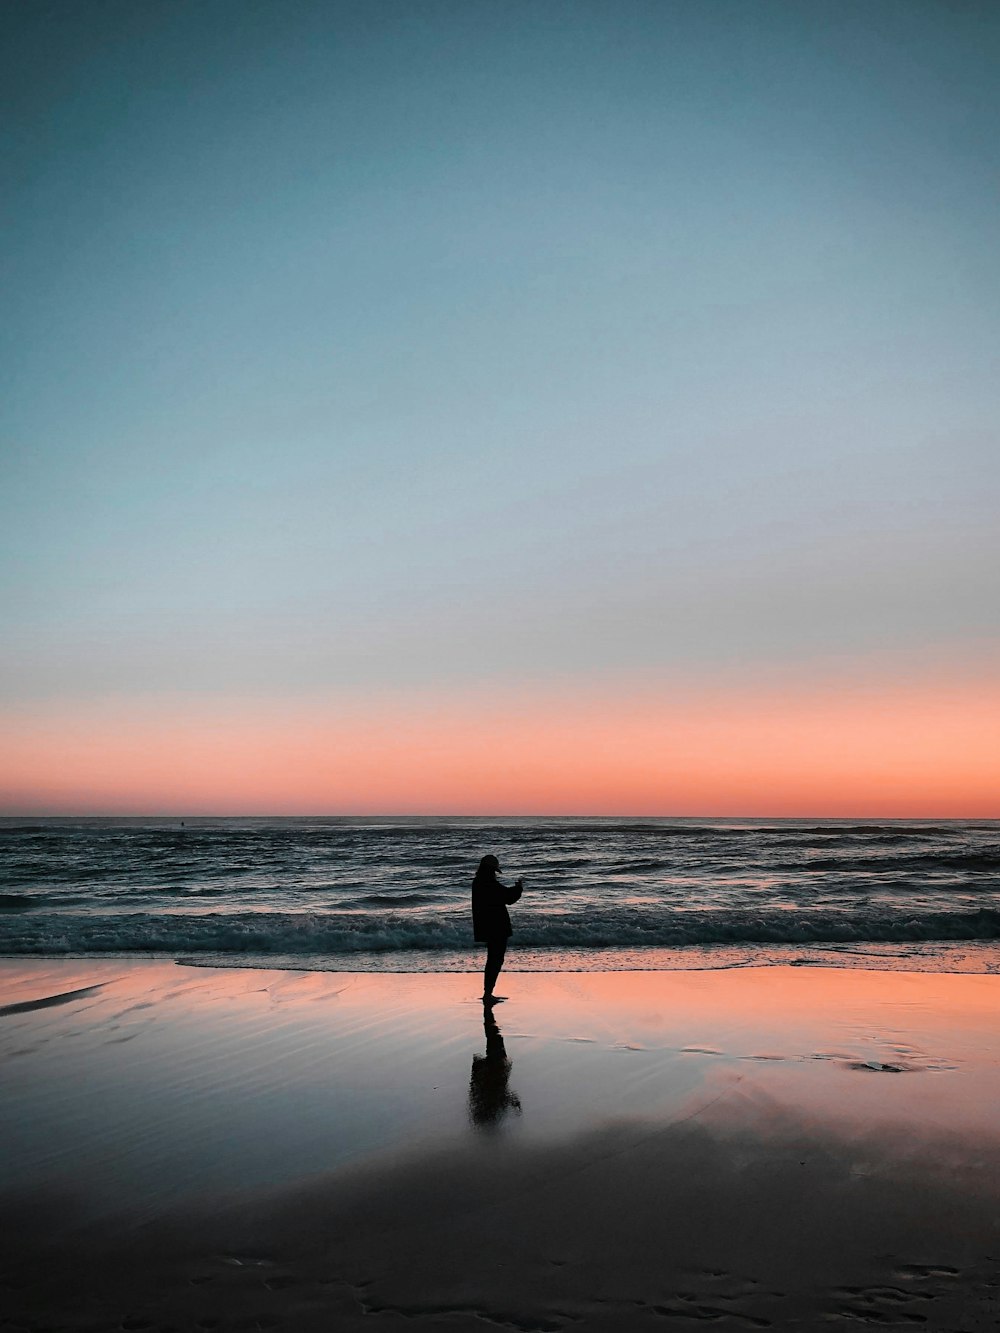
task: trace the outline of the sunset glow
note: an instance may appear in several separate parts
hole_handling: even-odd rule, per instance
[[[437,694],[284,704],[268,700],[232,703],[156,700],[8,721],[0,789],[6,811],[263,814],[438,813],[928,817],[998,817],[1000,718],[995,678],[944,685],[935,681],[736,689],[688,687],[662,691],[622,681],[619,689]]]

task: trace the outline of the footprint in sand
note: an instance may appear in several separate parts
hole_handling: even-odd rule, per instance
[[[946,1265],[930,1265],[910,1264],[902,1266],[897,1270],[901,1276],[912,1278],[953,1278],[959,1275],[959,1269]]]
[[[834,1288],[831,1293],[838,1305],[826,1318],[881,1325],[927,1325],[930,1321],[930,1315],[910,1307],[923,1305],[945,1295],[945,1291],[931,1291],[930,1286],[942,1280],[952,1281],[959,1276],[959,1270],[949,1265],[919,1264],[905,1264],[895,1270],[897,1278],[915,1285],[902,1287],[884,1284],[869,1286],[845,1286]]]
[[[265,1279],[263,1284],[269,1289],[273,1291],[279,1291],[297,1284],[297,1278],[287,1274],[279,1274]]]

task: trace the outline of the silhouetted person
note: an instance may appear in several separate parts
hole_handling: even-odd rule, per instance
[[[469,1093],[469,1113],[474,1126],[483,1129],[495,1129],[510,1109],[520,1112],[521,1106],[517,1094],[510,1091],[508,1085],[511,1063],[507,1057],[502,1036],[495,1020],[492,1007],[486,1006],[484,1010],[484,1026],[486,1038],[486,1055],[473,1055]]]
[[[472,912],[475,941],[486,943],[487,953],[484,971],[484,1004],[497,1002],[493,992],[496,981],[503,964],[508,940],[513,931],[507,906],[515,902],[522,896],[523,882],[520,878],[511,889],[499,881],[500,863],[495,855],[483,856],[472,883]]]

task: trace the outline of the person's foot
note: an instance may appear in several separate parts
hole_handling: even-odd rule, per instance
[[[504,1002],[508,997],[504,996],[492,994],[488,995],[484,994],[483,999],[484,1005],[490,1006],[495,1004]]]

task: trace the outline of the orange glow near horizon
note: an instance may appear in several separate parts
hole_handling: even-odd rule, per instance
[[[147,700],[1,719],[0,812],[12,814],[551,814],[805,817],[1000,818],[1000,692],[993,677],[962,682],[854,683],[820,686],[690,686],[663,688],[632,684],[527,693],[476,691],[287,703],[272,701]]]

